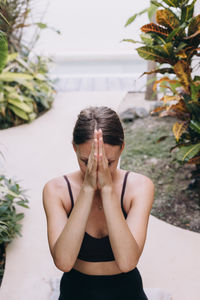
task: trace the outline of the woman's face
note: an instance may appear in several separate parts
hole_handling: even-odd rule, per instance
[[[92,143],[93,141],[91,140],[79,145],[75,145],[73,144],[74,149],[76,153],[81,172],[85,175],[86,170],[89,156],[91,151]],[[108,161],[108,166],[112,175],[117,168],[119,158],[124,147],[124,143],[121,148],[119,145],[116,145],[104,144],[104,148],[106,157]]]

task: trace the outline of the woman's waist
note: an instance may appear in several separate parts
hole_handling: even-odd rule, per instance
[[[87,275],[114,275],[122,273],[120,269],[118,267],[115,261],[97,262],[92,262],[84,261],[80,259],[77,259],[73,267],[73,269],[77,270],[78,271]]]

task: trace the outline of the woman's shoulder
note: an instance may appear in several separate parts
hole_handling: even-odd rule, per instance
[[[129,171],[130,175],[129,176],[131,181],[133,182],[133,181],[137,184],[154,184],[151,178],[143,174],[131,171]]]
[[[75,184],[76,186],[76,178],[78,175],[78,171],[74,172],[68,173],[66,173],[56,177],[51,178],[44,184],[43,191],[43,201],[46,207],[47,206],[53,206],[57,203],[61,203],[67,212],[70,210],[71,206],[71,202],[69,196],[68,188],[67,183],[64,177],[66,174],[70,182],[70,184],[73,188]]]
[[[137,184],[140,183],[140,184],[151,183],[153,184],[153,182],[151,178],[143,174],[128,170],[120,169],[120,173],[121,173],[123,177],[126,173],[129,173],[128,176],[129,179],[127,180],[129,181],[133,183],[133,182]]]
[[[65,177],[66,176],[69,180],[72,185],[76,180],[76,176],[77,177],[79,172],[78,171],[74,171],[76,172],[65,173],[61,175],[54,177],[50,178],[44,185],[44,189],[48,189],[57,194],[63,195],[61,194],[63,193],[61,192],[66,191],[67,183]]]
[[[132,193],[134,192],[135,195],[144,189],[147,191],[150,190],[154,189],[154,184],[151,178],[143,174],[132,171],[125,170],[121,170],[124,174],[127,172],[129,172],[127,180],[127,190],[128,190]]]

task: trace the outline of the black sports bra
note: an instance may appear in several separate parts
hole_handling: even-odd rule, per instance
[[[86,232],[85,233],[80,250],[78,256],[79,259],[90,262],[96,262],[111,261],[115,260],[108,235],[105,236],[101,238],[96,238],[90,235]],[[123,185],[122,189],[121,198],[121,207],[125,218],[126,220],[127,215],[123,207],[123,199],[125,191],[126,184],[129,171],[127,171],[124,177]],[[69,216],[73,208],[74,204],[73,196],[71,186],[69,181],[66,175],[63,175],[68,185],[68,188],[71,201],[72,205],[70,212],[68,216]]]

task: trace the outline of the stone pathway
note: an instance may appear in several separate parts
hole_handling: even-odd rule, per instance
[[[6,165],[7,175],[16,178],[24,188],[29,189],[30,209],[21,209],[24,213],[22,237],[17,238],[7,247],[5,272],[0,292],[0,300],[57,300],[59,282],[62,272],[55,267],[49,251],[46,230],[46,219],[42,204],[42,189],[45,183],[52,178],[76,170],[78,166],[71,144],[72,131],[77,115],[81,109],[89,105],[106,105],[120,111],[134,104],[145,108],[151,105],[144,100],[142,94],[132,94],[125,98],[125,92],[83,92],[79,93],[59,93],[51,110],[36,120],[31,124],[0,131],[0,141],[5,147],[4,155],[6,159]],[[170,292],[173,296],[173,300],[199,300],[200,290],[199,280],[200,276],[200,234],[181,229],[150,216],[148,232],[146,244],[138,266],[142,276],[145,289],[156,288],[157,290],[150,290],[154,295],[151,299],[164,300],[164,296],[156,298],[160,289]]]

